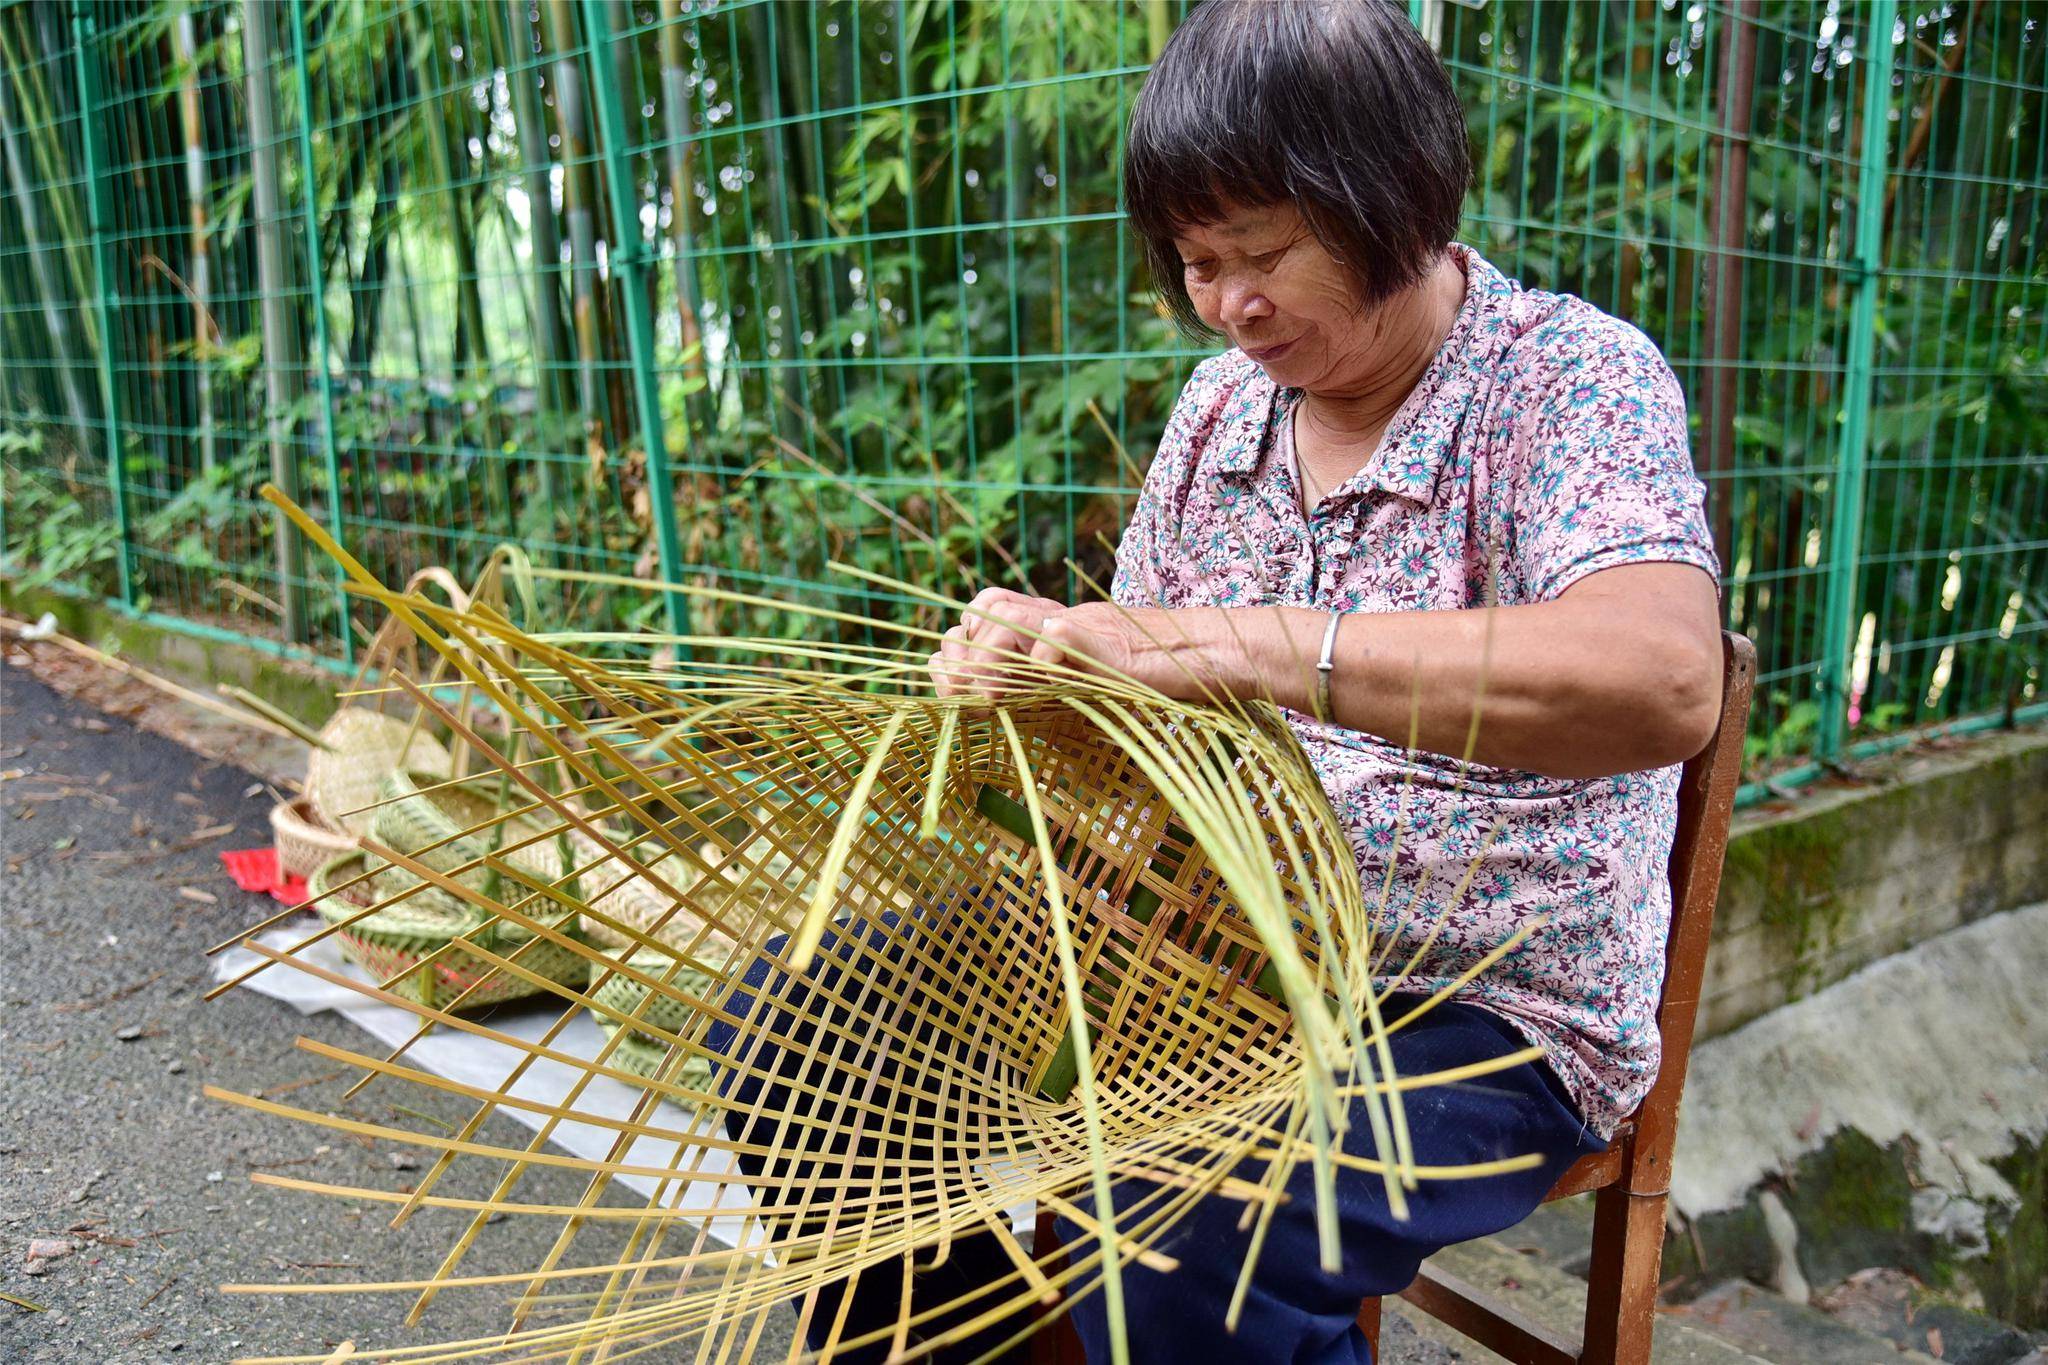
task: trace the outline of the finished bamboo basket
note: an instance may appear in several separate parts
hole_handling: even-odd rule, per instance
[[[360,849],[335,859],[317,870],[307,884],[310,899],[342,945],[343,953],[393,994],[431,1010],[485,1007],[539,993],[546,988],[485,955],[516,962],[527,972],[561,985],[579,985],[588,975],[588,961],[574,949],[498,921],[434,887],[381,868]]]
[[[501,928],[530,918],[535,904],[601,906],[603,868],[657,913],[605,917],[614,942],[574,941],[587,984],[565,972],[544,988],[564,1024],[588,1008],[605,1024],[605,1045],[587,1060],[533,1047],[585,1076],[547,1120],[616,1126],[612,1157],[573,1164],[590,1186],[574,1210],[527,1194],[522,1173],[563,1158],[468,1129],[460,1139],[402,1124],[354,1124],[352,1130],[440,1150],[435,1171],[404,1192],[319,1189],[398,1205],[467,1210],[467,1227],[435,1273],[365,1292],[504,1292],[506,1279],[467,1266],[478,1232],[499,1213],[557,1223],[547,1262],[522,1277],[504,1336],[450,1344],[435,1359],[525,1359],[669,1349],[742,1359],[764,1314],[785,1304],[809,1315],[821,1290],[909,1256],[924,1264],[956,1238],[987,1231],[1013,1250],[1014,1273],[976,1299],[978,1315],[1030,1333],[1054,1299],[1099,1291],[1119,1335],[1122,1266],[1150,1252],[1198,1199],[1229,1198],[1269,1217],[1294,1169],[1312,1171],[1325,1259],[1336,1255],[1335,1174],[1347,1123],[1366,1122],[1395,1206],[1417,1180],[1401,1120],[1402,1092],[1431,1080],[1388,1072],[1371,919],[1352,852],[1282,714],[1267,703],[1191,706],[1117,677],[1017,661],[1022,687],[994,704],[933,695],[923,668],[933,634],[906,629],[903,648],[649,634],[629,641],[516,628],[498,612],[462,610],[384,588],[297,508],[274,499],[345,568],[354,591],[387,605],[508,720],[505,736],[456,755],[478,777],[439,789],[498,793],[407,853],[368,847]],[[1065,1212],[1089,1236],[1041,1259],[1015,1241],[1005,1209],[1022,1203]],[[597,1077],[640,1079],[647,1098],[628,1121],[592,1118],[575,1099]],[[904,1321],[839,1343],[924,1355],[960,1338]],[[806,1164],[799,1154],[866,1132],[917,1134],[917,1141],[869,1143],[861,1162]],[[365,1054],[354,1060],[381,1083],[469,1094],[429,1074]],[[450,1198],[438,1178],[452,1164],[479,1162],[497,1184],[484,1201]],[[642,592],[651,585],[565,571],[548,583]],[[705,1215],[741,1208],[725,1246],[697,1231]],[[347,866],[329,866],[319,889],[342,900]],[[735,594],[652,584],[714,604]],[[642,1141],[674,1144],[659,1164],[640,1156]],[[289,1117],[275,1102],[220,1096]],[[411,1341],[360,1359],[402,1358]]]
[[[355,836],[329,826],[318,817],[309,798],[301,797],[273,806],[270,815],[273,842],[281,871],[286,875],[309,880],[321,867],[359,847]]]
[[[708,999],[718,980],[715,966],[697,967],[669,952],[652,948],[642,948],[619,956],[641,975],[599,974],[600,984],[591,989],[591,1013],[614,1047],[611,1063],[646,1080],[662,1079],[688,1091],[706,1092],[714,1081],[710,1059],[683,1046],[672,1046],[665,1036],[689,1029],[693,1010],[688,998]]]

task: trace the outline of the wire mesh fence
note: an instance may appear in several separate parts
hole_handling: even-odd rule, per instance
[[[1207,350],[1178,337],[1154,306],[1117,197],[1118,138],[1145,70],[1185,8],[1176,0],[857,0],[490,0],[161,2],[0,3],[0,425],[7,570],[205,629],[350,655],[362,625],[252,491],[265,478],[285,486],[383,575],[437,562],[469,575],[501,541],[591,575],[576,607],[585,624],[627,627],[656,612],[711,635],[784,620],[741,604],[605,591],[604,576],[669,578],[832,602],[857,619],[921,610],[828,567],[842,562],[949,589],[998,580],[1069,598],[1099,580],[1178,385]],[[1757,639],[1763,667],[1750,750],[1755,777],[1802,769],[1931,725],[2037,715],[2048,600],[2048,2],[1417,0],[1412,8],[1466,98],[1477,171],[1463,235],[1528,285],[1578,293],[1652,334],[1685,383],[1724,567],[1727,622]]]

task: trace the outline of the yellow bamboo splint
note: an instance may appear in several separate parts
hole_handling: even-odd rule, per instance
[[[503,793],[472,825],[411,850],[372,850],[482,923],[454,945],[478,994],[507,972],[561,1017],[539,1042],[523,1042],[449,1000],[359,986],[435,1028],[459,1029],[521,1049],[522,1064],[495,1092],[457,1084],[407,1062],[308,1045],[360,1068],[363,1084],[416,1088],[475,1104],[475,1118],[454,1132],[375,1123],[227,1093],[219,1097],[272,1115],[420,1145],[437,1160],[404,1192],[267,1181],[310,1193],[466,1212],[467,1224],[432,1276],[352,1284],[235,1286],[251,1292],[409,1292],[421,1311],[440,1293],[476,1289],[512,1301],[506,1334],[433,1346],[359,1341],[355,1360],[596,1359],[665,1346],[739,1358],[765,1310],[786,1303],[807,1319],[820,1288],[988,1230],[1010,1251],[1014,1269],[950,1335],[921,1335],[913,1322],[836,1342],[835,1351],[881,1342],[914,1355],[994,1322],[1035,1331],[1049,1303],[1100,1291],[1118,1337],[1121,1265],[1172,1265],[1153,1248],[1199,1198],[1270,1204],[1293,1169],[1313,1169],[1327,1256],[1334,1253],[1334,1178],[1340,1164],[1377,1173],[1398,1203],[1414,1181],[1401,1096],[1432,1079],[1388,1074],[1373,979],[1372,915],[1349,848],[1279,710],[1260,702],[1179,703],[1127,679],[1018,660],[1021,688],[996,703],[935,696],[923,669],[934,632],[902,626],[897,646],[853,644],[855,618],[714,590],[520,566],[523,583],[693,593],[702,601],[809,614],[817,644],[666,635],[597,639],[512,624],[502,611],[386,588],[294,506],[271,496],[343,568],[351,593],[386,610],[444,665],[440,689],[389,676],[455,758],[463,791]],[[545,1140],[597,1079],[630,1079],[646,1092],[604,1161],[553,1152]],[[927,1142],[884,1141],[862,1176],[822,1161],[801,1178],[749,1178],[735,1157],[781,1158],[852,1127],[895,1133],[915,1109]],[[812,1071],[736,1139],[720,1105],[779,1048],[809,1048]],[[558,1235],[538,1267],[474,1266],[477,1230],[498,1214],[549,1219]],[[1042,1265],[1011,1235],[1007,1208],[1031,1202],[1064,1212],[1090,1235]],[[580,1080],[558,1105],[511,1094],[524,1068],[543,1061],[575,1068]],[[530,1203],[521,1181],[537,1169],[575,1171],[588,1185],[576,1205]],[[586,1008],[607,1023],[595,1058],[563,1053],[553,1041]],[[526,1147],[492,1141],[482,1124],[499,1107],[546,1120]],[[491,1173],[488,1196],[456,1199],[441,1187],[456,1162]],[[588,980],[525,968],[521,953],[581,956]],[[1344,1126],[1362,1112],[1380,1159],[1341,1156]],[[310,942],[372,913],[362,886],[333,888],[353,897]],[[628,1159],[636,1136],[676,1142],[673,1166]],[[715,1206],[743,1225],[737,1248],[700,1235]],[[623,1177],[652,1179],[654,1194],[622,1207]]]

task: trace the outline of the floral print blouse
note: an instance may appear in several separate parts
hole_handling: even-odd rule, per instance
[[[1304,515],[1288,436],[1299,391],[1282,389],[1236,349],[1199,364],[1179,397],[1118,550],[1113,596],[1126,606],[1294,606],[1364,612],[1467,608],[1548,601],[1599,569],[1637,562],[1681,562],[1719,573],[1688,444],[1684,399],[1672,371],[1646,335],[1575,297],[1522,288],[1466,246],[1452,247],[1467,272],[1467,295],[1450,334],[1365,467]],[[1539,926],[1521,945],[1461,989],[1461,997],[1499,1012],[1540,1047],[1593,1131],[1606,1139],[1648,1091],[1660,1059],[1656,1021],[1670,909],[1666,864],[1676,819],[1677,767],[1593,780],[1566,780],[1460,762],[1291,713],[1289,718],[1348,834],[1371,905],[1380,905],[1390,857],[1395,875],[1376,927],[1393,940],[1387,963],[1414,962],[1405,989],[1439,990],[1525,925]],[[1480,862],[1462,898],[1455,894],[1475,856]]]

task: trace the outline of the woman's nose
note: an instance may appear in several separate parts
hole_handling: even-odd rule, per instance
[[[1269,300],[1251,284],[1232,281],[1224,285],[1221,302],[1222,320],[1230,326],[1272,315],[1273,308]]]

